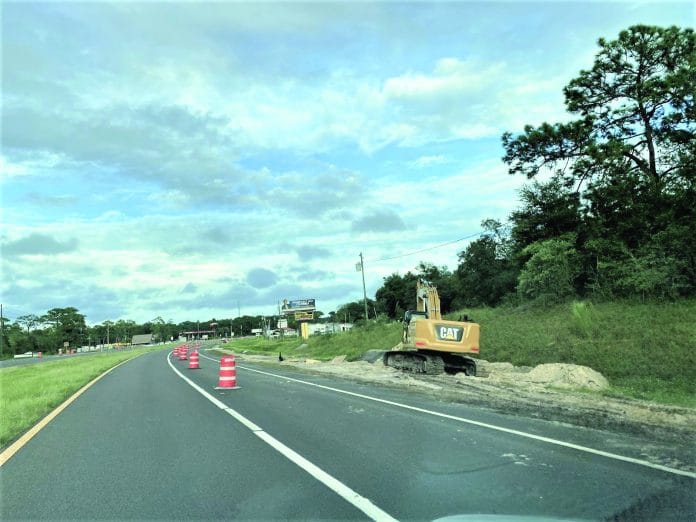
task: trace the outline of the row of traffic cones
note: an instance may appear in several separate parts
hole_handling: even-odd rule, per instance
[[[241,388],[237,385],[236,376],[236,362],[233,354],[228,356],[223,356],[220,360],[219,380],[218,385],[215,389],[236,389]],[[189,355],[189,346],[184,344],[175,348],[172,353],[173,357],[182,361],[189,360],[188,369],[200,369],[198,346],[194,347]]]

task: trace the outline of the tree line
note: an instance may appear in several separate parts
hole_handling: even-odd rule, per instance
[[[254,316],[246,315],[230,319],[212,319],[204,321],[185,321],[178,323],[158,317],[143,323],[121,319],[114,321],[108,320],[98,324],[88,325],[84,314],[74,307],[52,308],[42,315],[29,314],[17,317],[14,321],[3,318],[2,341],[3,355],[21,354],[30,351],[34,352],[55,353],[64,346],[73,349],[85,346],[97,346],[120,343],[129,344],[135,334],[152,334],[154,342],[167,342],[191,332],[201,333],[215,338],[252,335],[252,329],[263,329],[265,325],[275,330],[277,318],[258,315]],[[320,320],[331,320],[335,315],[335,311],[324,318],[322,311],[317,311],[314,316]],[[296,323],[293,317],[288,317],[288,326],[294,328]]]

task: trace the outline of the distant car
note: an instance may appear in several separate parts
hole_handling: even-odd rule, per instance
[[[14,358],[30,358],[34,357],[34,352],[30,351],[28,351],[22,354],[18,354],[14,355]]]

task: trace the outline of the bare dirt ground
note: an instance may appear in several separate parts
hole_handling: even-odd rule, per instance
[[[241,361],[293,367],[314,374],[327,375],[355,382],[371,383],[421,393],[444,401],[473,404],[493,410],[640,437],[643,458],[657,463],[696,472],[696,453],[693,443],[696,438],[696,409],[665,405],[633,399],[607,397],[599,394],[610,385],[601,374],[587,367],[564,364],[546,364],[535,367],[516,367],[509,363],[491,363],[480,360],[483,377],[471,377],[463,374],[430,376],[403,372],[384,366],[379,353],[365,356],[369,361],[346,362],[343,355],[328,363],[301,357],[289,357],[279,363],[277,356],[237,354]],[[615,449],[620,449],[618,441]]]

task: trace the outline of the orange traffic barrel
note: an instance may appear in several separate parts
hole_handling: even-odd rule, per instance
[[[189,364],[188,368],[191,369],[200,369],[199,362],[199,354],[198,352],[195,348],[191,353],[189,357]]]
[[[231,356],[224,356],[220,359],[219,382],[218,386],[214,389],[238,389],[239,387],[236,380],[236,364],[234,356],[230,355]]]

